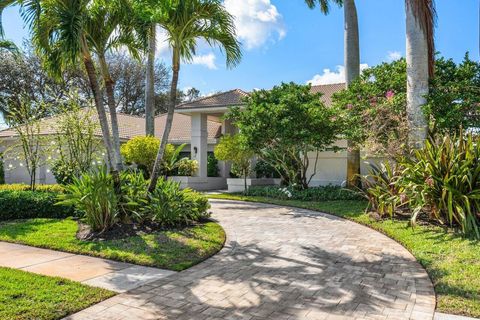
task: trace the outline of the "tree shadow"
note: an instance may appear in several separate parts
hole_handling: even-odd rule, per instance
[[[168,319],[195,319],[199,314],[221,319],[252,316],[261,319],[287,319],[306,319],[308,314],[313,319],[321,319],[327,315],[342,315],[348,317],[373,315],[382,316],[391,312],[408,320],[412,310],[415,299],[432,294],[421,290],[430,282],[426,274],[418,274],[418,264],[410,259],[386,253],[379,255],[363,256],[335,251],[331,252],[314,245],[302,246],[299,251],[285,253],[284,249],[267,249],[254,244],[242,245],[235,242],[228,242],[226,250],[204,262],[187,270],[130,292],[125,297],[142,300],[144,310],[152,310]]]

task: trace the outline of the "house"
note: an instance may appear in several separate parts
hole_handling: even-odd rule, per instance
[[[199,169],[195,177],[176,177],[172,178],[185,185],[198,190],[213,190],[226,188],[231,166],[224,162],[219,162],[219,177],[207,177],[207,163],[208,153],[212,152],[220,137],[225,134],[234,134],[237,130],[230,121],[223,119],[223,115],[232,107],[241,107],[245,105],[244,98],[249,94],[239,89],[235,89],[178,105],[174,117],[169,143],[176,145],[187,143],[186,150],[190,152],[191,158],[198,161]],[[311,182],[312,186],[333,184],[340,185],[345,180],[347,160],[346,155],[346,141],[340,140],[335,144],[345,150],[340,152],[326,151],[321,153],[317,166],[317,171]],[[118,113],[118,119],[121,142],[125,142],[136,136],[141,136],[145,134],[145,118]],[[15,166],[11,169],[6,168],[5,173],[6,183],[29,183],[28,173],[24,167]],[[331,104],[332,95],[344,88],[344,84],[312,86],[312,92],[321,93],[323,102],[327,105]],[[38,169],[37,183],[56,183],[48,164]],[[16,132],[11,129],[0,130],[0,144],[4,147],[10,145],[18,138]],[[47,135],[55,134],[55,117],[42,119],[42,134]],[[166,114],[155,117],[155,136],[161,139],[165,125]],[[312,164],[316,156],[312,154]],[[97,135],[101,137],[100,128]],[[264,183],[271,183],[271,181],[264,181]],[[313,168],[309,171],[313,173]]]

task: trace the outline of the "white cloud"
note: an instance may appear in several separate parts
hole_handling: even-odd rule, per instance
[[[191,62],[190,63],[190,64],[197,65],[202,65],[208,68],[209,69],[213,70],[217,69],[217,67],[215,63],[216,57],[213,53],[208,53],[210,54],[201,55],[197,55],[193,57]]]
[[[391,62],[399,59],[403,56],[401,52],[397,51],[389,51],[387,57],[387,61]]]
[[[315,85],[333,84],[340,83],[344,83],[345,81],[345,67],[343,66],[337,66],[336,71],[332,71],[331,69],[324,69],[322,74],[318,74],[314,76],[311,80],[307,81],[308,84]],[[360,70],[362,71],[367,68],[368,68],[368,64],[361,64],[360,66]]]
[[[268,41],[281,40],[286,34],[285,28],[282,15],[278,11],[276,7],[268,0],[224,0],[225,7],[235,18],[235,23],[239,40],[245,45],[246,49],[258,48],[262,46]]]
[[[167,34],[165,30],[159,27],[157,27],[156,34],[156,53],[161,56],[164,57],[170,54],[170,48],[169,44],[167,40]]]

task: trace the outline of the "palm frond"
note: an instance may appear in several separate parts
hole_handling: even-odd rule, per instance
[[[236,31],[233,17],[225,8],[220,0],[170,0],[164,10],[165,14],[163,19],[158,23],[166,30],[169,43],[174,48],[178,48],[182,59],[188,61],[192,59],[196,52],[197,41],[201,39],[205,41],[210,45],[218,48],[226,54],[226,67],[234,67],[240,62],[242,55],[240,44],[236,36]]]
[[[0,52],[5,51],[10,52],[16,54],[20,52],[18,47],[16,46],[14,42],[8,40],[0,39]]]
[[[343,0],[305,0],[305,2],[310,9],[314,9],[317,5],[319,6],[322,13],[326,15],[330,12],[330,2],[331,2],[339,6],[343,6]]]

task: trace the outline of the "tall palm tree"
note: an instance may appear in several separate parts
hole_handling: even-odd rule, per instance
[[[139,45],[134,36],[132,22],[129,16],[131,12],[130,2],[126,0],[96,0],[89,8],[89,22],[87,26],[88,40],[90,46],[98,58],[99,65],[102,76],[106,94],[109,111],[115,160],[117,169],[123,171],[123,163],[120,151],[120,143],[119,130],[114,93],[114,82],[112,78],[106,58],[107,53],[113,50],[123,46],[127,47],[132,54],[138,58],[138,54],[137,50]]]
[[[429,90],[429,78],[434,76],[434,61],[435,57],[434,38],[434,32],[436,17],[435,3],[434,0],[405,0],[406,8],[406,50],[407,72],[407,116],[409,131],[409,145],[414,148],[422,146],[427,136],[428,125],[427,120],[423,112],[422,107],[426,102],[426,96]]]
[[[154,121],[155,115],[155,91],[154,87],[155,79],[155,64],[156,42],[156,32],[157,24],[152,22],[148,29],[147,36],[148,34],[148,44],[147,55],[145,81],[145,125],[145,129],[146,135],[155,136],[155,125]]]
[[[145,86],[145,131],[146,135],[155,136],[155,126],[154,122],[155,114],[155,66],[156,42],[158,23],[164,20],[164,8],[165,8],[173,4],[168,0],[138,0],[133,4],[135,15],[137,18],[135,26],[146,45],[146,63]]]
[[[41,9],[32,29],[32,39],[38,53],[44,60],[47,69],[56,75],[60,75],[62,71],[69,67],[83,63],[90,83],[101,128],[103,140],[107,153],[108,163],[118,191],[120,183],[119,174],[115,159],[112,142],[105,109],[103,105],[103,95],[97,77],[97,73],[92,54],[90,41],[89,27],[92,22],[89,12],[91,8],[91,0],[50,0],[41,2]]]
[[[317,4],[318,4],[323,14],[328,14],[330,10],[330,2],[343,7],[344,11],[344,27],[345,31],[344,36],[344,54],[345,74],[346,88],[360,76],[360,58],[359,41],[358,18],[355,0],[305,0],[307,5],[311,8],[315,8]],[[360,148],[348,140],[347,151],[347,187],[356,187],[360,186],[360,180],[359,176],[360,172]]]
[[[164,131],[152,173],[151,181],[149,187],[149,191],[153,191],[156,186],[159,175],[159,171],[161,162],[171,129],[177,96],[177,90],[181,60],[190,61],[194,56],[198,39],[202,39],[210,45],[218,47],[225,51],[227,67],[233,67],[239,63],[242,55],[239,42],[236,37],[236,33],[233,16],[227,11],[220,0],[165,0],[163,10],[164,16],[160,24],[165,30],[169,44],[172,50],[172,77],[168,110],[166,122]]]

